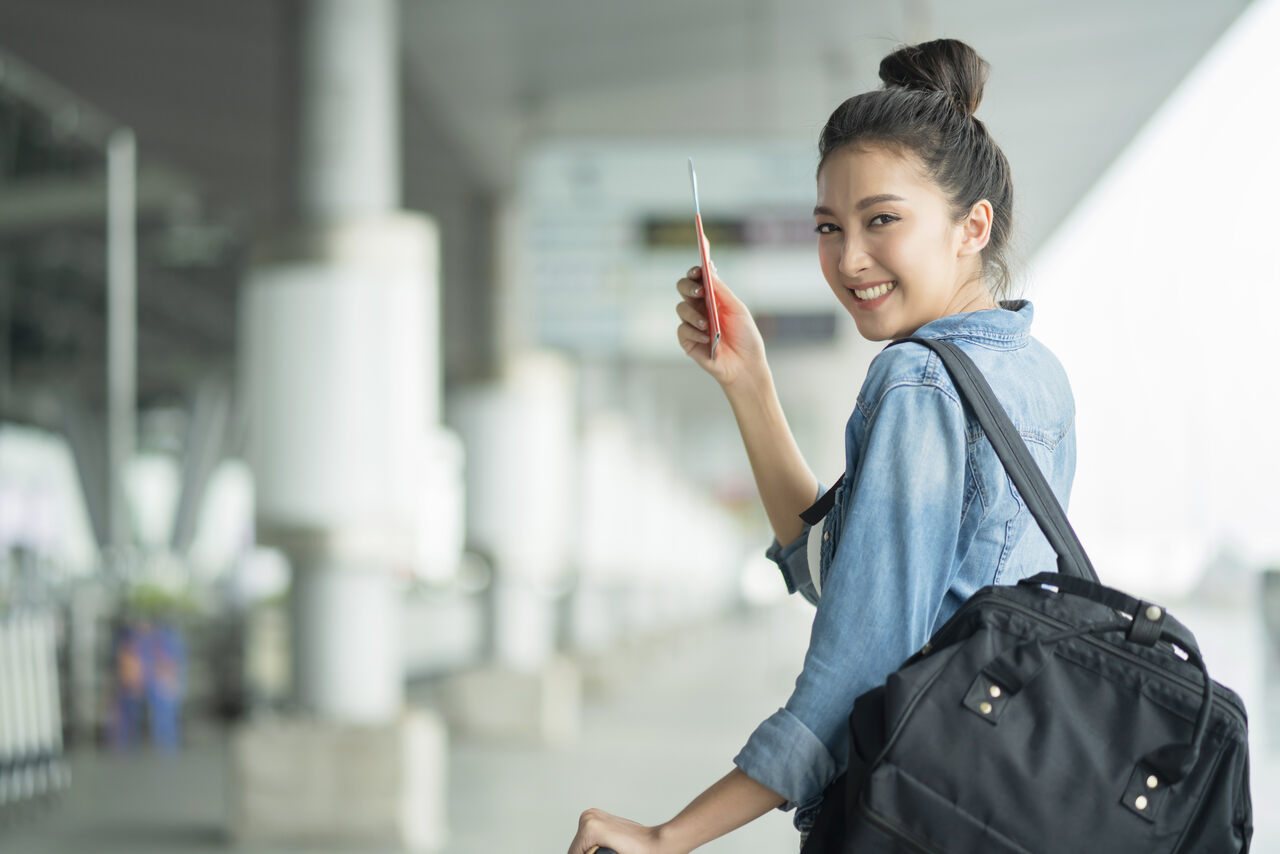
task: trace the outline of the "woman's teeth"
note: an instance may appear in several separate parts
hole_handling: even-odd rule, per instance
[[[865,300],[873,299],[883,295],[894,288],[897,282],[889,282],[863,290],[854,290],[855,296],[860,299]]]

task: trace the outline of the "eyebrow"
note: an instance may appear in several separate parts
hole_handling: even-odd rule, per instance
[[[871,196],[865,197],[856,204],[856,209],[860,211],[870,206],[890,201],[908,201],[901,196],[885,193]],[[813,213],[817,215],[821,214],[831,216],[835,215],[834,211],[824,206],[819,205],[813,209]]]

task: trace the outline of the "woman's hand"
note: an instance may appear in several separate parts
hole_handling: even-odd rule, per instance
[[[745,305],[712,272],[719,311],[721,335],[715,358],[711,359],[705,294],[700,265],[690,269],[686,277],[678,280],[677,289],[683,298],[675,309],[682,322],[677,329],[678,340],[686,353],[719,383],[726,388],[746,378],[758,377],[768,371],[763,341],[758,328]]]
[[[569,854],[588,854],[596,847],[609,848],[621,854],[671,854],[661,849],[659,841],[659,828],[646,826],[610,814],[601,810],[589,809],[581,815],[577,834],[569,847]]]

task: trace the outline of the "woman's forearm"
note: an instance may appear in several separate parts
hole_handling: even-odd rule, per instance
[[[762,502],[772,528],[779,542],[785,545],[796,539],[803,532],[803,524],[798,515],[813,503],[818,486],[816,479],[798,448],[777,396],[771,374],[765,369],[724,389],[738,425]]]
[[[746,824],[784,803],[784,798],[756,781],[736,767],[700,795],[675,817],[657,829],[661,850],[673,854],[683,854]]]

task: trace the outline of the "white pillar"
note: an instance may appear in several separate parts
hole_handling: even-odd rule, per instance
[[[319,220],[340,220],[388,211],[399,207],[401,182],[398,5],[397,0],[308,0],[303,24],[302,43],[303,80],[299,172],[299,199],[304,217]]]
[[[417,552],[425,448],[440,416],[438,289],[438,237],[433,223],[421,216],[397,211],[400,184],[398,6],[394,0],[313,0],[305,5],[298,209],[302,221],[296,230],[262,247],[242,299],[242,383],[252,421],[249,456],[255,475],[259,538],[286,551],[294,570],[293,625],[295,690],[301,705],[331,721],[387,722],[401,711],[403,695],[398,619],[401,603],[395,575],[411,569]]]
[[[292,567],[292,656],[295,696],[309,716],[242,727],[233,750],[231,833],[242,844],[308,844],[320,839],[376,848],[435,849],[444,842],[446,737],[437,716],[405,707],[401,634],[402,584],[421,556],[422,524],[428,524],[429,486],[446,480],[427,468],[440,465],[439,241],[434,222],[400,210],[398,3],[394,0],[311,0],[305,4],[297,228],[262,246],[241,295],[241,389],[251,421],[248,456],[255,475],[258,540],[284,550]]]
[[[548,352],[529,351],[511,363],[506,376],[495,382],[474,386],[459,393],[452,408],[454,422],[466,446],[467,533],[470,543],[493,557],[497,570],[494,582],[494,653],[497,664],[514,670],[533,671],[549,663],[555,651],[556,599],[566,588],[570,566],[570,535],[575,517],[574,498],[576,435],[576,375],[565,358]]]
[[[118,129],[111,134],[107,148],[108,203],[107,227],[108,307],[107,402],[107,544],[118,550],[126,548],[132,541],[128,512],[124,499],[123,472],[136,447],[137,369],[137,303],[136,190],[137,156],[135,135],[129,129]]]
[[[387,723],[403,706],[401,644],[399,640],[399,591],[394,575],[377,566],[346,565],[337,562],[313,564],[294,576],[293,613],[294,682],[299,700],[326,718],[352,722]]]

